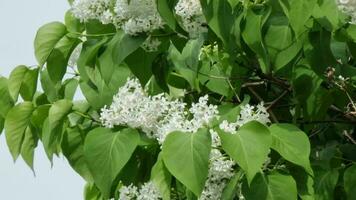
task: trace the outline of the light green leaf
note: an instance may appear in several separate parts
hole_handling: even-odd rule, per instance
[[[267,176],[268,184],[268,196],[267,200],[293,200],[297,199],[297,188],[296,183],[292,176],[288,175],[281,174],[276,172],[273,173]]]
[[[25,101],[31,101],[36,91],[37,87],[37,82],[39,69],[37,68],[32,70],[23,65],[20,65],[15,68],[11,73],[8,82],[9,91],[14,101],[17,101],[19,93],[21,95]]]
[[[34,151],[37,146],[38,138],[35,132],[34,133],[30,126],[28,126],[25,131],[24,139],[23,142],[21,150],[21,155],[24,160],[29,167],[33,170],[34,170],[33,167]]]
[[[84,156],[84,136],[79,129],[80,128],[67,128],[64,134],[62,139],[61,148],[65,157],[66,157],[73,169],[78,173],[88,182],[92,182],[93,179],[86,162]]]
[[[191,191],[197,196],[201,196],[200,195],[203,189],[208,174],[209,156],[211,148],[211,137],[209,133],[206,129],[201,129],[194,133],[185,133],[177,131],[169,134],[166,139],[163,145],[162,152],[163,159],[166,166],[170,173],[178,179],[182,183]]]
[[[356,192],[355,194],[356,188],[356,166],[355,164],[348,168],[347,168],[345,172],[344,173],[344,185],[345,191],[347,195],[347,199],[353,200],[351,199],[356,199]]]
[[[17,101],[19,93],[20,93],[21,86],[26,75],[28,71],[28,69],[26,66],[22,65],[18,66],[10,73],[8,84],[10,94],[15,102],[16,101]]]
[[[60,22],[52,22],[47,24],[46,24],[39,29],[36,35],[34,43],[35,53],[36,58],[40,66],[43,66],[45,62],[46,62],[48,57],[51,53],[58,41],[67,33],[66,26]]]
[[[21,147],[23,143],[25,135],[26,128],[28,127],[32,113],[34,109],[33,103],[29,102],[24,102],[17,105],[10,110],[7,115],[6,118],[4,128],[5,126],[5,134],[8,147],[14,160],[16,160],[18,157],[21,151]]]
[[[66,117],[71,110],[73,105],[71,101],[63,99],[56,102],[52,105],[49,111],[49,115],[48,117],[50,128],[51,131],[57,128]]]
[[[5,119],[0,116],[0,134],[1,136],[4,126]]]
[[[57,43],[55,46],[47,59],[47,70],[50,77],[52,81],[56,83],[57,82],[61,81],[67,70],[68,62],[69,59],[73,51],[80,42],[80,40],[76,38],[72,38],[67,36],[63,36]]]
[[[265,73],[269,72],[270,68],[270,62],[269,58],[267,54],[267,51],[264,45],[261,32],[262,32],[263,20],[264,15],[262,14],[256,14],[252,9],[248,9],[246,16],[246,20],[245,27],[242,32],[242,36],[247,45],[256,53],[258,58],[261,69],[264,73]]]
[[[289,22],[295,33],[298,35],[306,29],[305,25],[308,20],[311,16],[313,12],[314,8],[317,4],[317,0],[279,0],[280,3],[283,9],[283,10],[289,19]]]
[[[159,154],[158,158],[155,165],[153,167],[151,173],[151,179],[158,188],[163,198],[163,200],[170,200],[171,183],[172,177],[165,166],[162,158],[162,154]]]
[[[124,61],[124,59],[140,47],[142,43],[146,40],[146,37],[142,36],[131,36],[126,34],[120,38],[122,39],[116,43],[116,45],[113,50],[113,54],[114,62],[118,64],[119,64]],[[119,34],[121,33],[116,33]]]
[[[264,162],[266,161],[272,141],[271,135],[267,127],[257,122],[253,121],[246,124],[239,128],[239,130],[234,134],[226,133],[222,131],[219,131],[219,135],[221,139],[223,148],[227,153],[231,157],[235,160],[240,167],[245,171],[248,180],[250,183],[258,171],[259,172]]]
[[[269,127],[270,132],[272,135],[272,148],[278,152],[282,157],[291,162],[302,167],[311,175],[314,175],[310,164],[309,158],[310,154],[310,144],[309,139],[305,133],[295,126],[291,124],[274,124]]]
[[[259,173],[248,187],[246,183],[243,186],[243,192],[246,199],[247,200],[263,199],[268,200],[294,200],[298,199],[297,194],[297,188],[296,183],[292,176],[279,173],[274,171],[270,174],[266,176]]]
[[[164,20],[169,27],[173,30],[175,30],[176,29],[177,23],[174,15],[172,11],[172,9],[175,5],[173,4],[177,1],[173,0],[164,0],[162,1],[157,1],[157,9],[160,15]]]
[[[136,148],[139,141],[139,135],[137,131],[133,129],[124,129],[120,131],[113,132],[109,129],[103,128],[96,128],[89,133],[85,140],[84,147],[84,155],[90,170],[93,176],[95,184],[97,185],[103,195],[106,199],[110,197],[111,190],[113,186],[113,182],[121,170],[128,161]]]
[[[13,100],[9,92],[8,87],[8,80],[5,78],[0,76],[0,117],[4,118],[5,119],[8,112],[12,107],[14,104]]]

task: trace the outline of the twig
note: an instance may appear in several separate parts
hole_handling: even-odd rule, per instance
[[[274,107],[275,104],[279,101],[287,94],[289,94],[287,93],[291,90],[285,90],[281,95],[271,102],[269,106],[268,105],[267,110],[272,109],[270,108]]]
[[[356,144],[356,142],[351,136],[351,134],[350,136],[346,130],[344,130],[343,133],[343,135],[347,137],[353,144]]]
[[[228,82],[228,83],[230,87],[234,93],[234,94],[236,97],[238,101],[238,103],[241,103],[241,100],[236,92],[236,90],[231,83],[232,82],[228,79],[225,80]]]
[[[244,83],[241,87],[243,88],[253,86],[263,85],[265,82],[263,79],[262,81],[256,82]]]

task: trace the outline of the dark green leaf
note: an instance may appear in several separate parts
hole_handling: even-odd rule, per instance
[[[337,170],[333,169],[329,171],[323,170],[315,170],[314,188],[315,190],[315,200],[333,200],[334,198],[334,190],[338,180],[339,174]]]
[[[347,195],[347,198],[351,200],[354,199],[356,199],[356,192],[355,194],[356,188],[356,165],[352,165],[351,167],[347,168],[344,174],[344,185],[345,191]]]

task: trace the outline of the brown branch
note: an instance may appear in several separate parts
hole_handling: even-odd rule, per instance
[[[349,139],[353,144],[356,144],[356,142],[351,136],[351,134],[350,136],[346,130],[344,130],[343,133],[343,135]]]

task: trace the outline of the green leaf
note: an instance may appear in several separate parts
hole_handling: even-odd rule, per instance
[[[144,85],[149,81],[152,76],[153,72],[152,71],[152,65],[157,55],[157,53],[155,52],[149,53],[144,50],[141,47],[134,52],[132,54],[128,55],[125,61],[130,69],[131,72],[139,79],[141,84]],[[136,59],[139,58],[141,59]]]
[[[49,115],[48,117],[50,128],[51,131],[57,128],[61,123],[67,116],[72,109],[72,105],[73,105],[71,101],[63,99],[56,102],[52,105],[49,111]]]
[[[101,194],[99,190],[95,185],[96,184],[88,183],[85,185],[84,192],[84,200],[104,200],[104,199]]]
[[[26,101],[32,101],[37,89],[37,84],[39,72],[39,68],[34,68],[36,69],[28,69],[28,70],[22,81],[21,87],[20,90],[21,97]]]
[[[200,195],[203,189],[208,174],[209,156],[211,148],[211,137],[209,133],[206,129],[201,129],[194,133],[185,133],[177,131],[170,133],[165,140],[163,145],[162,152],[163,159],[166,166],[170,173],[174,176],[190,190],[197,196],[201,196]]]
[[[315,194],[315,200],[333,200],[334,198],[334,191],[338,180],[339,174],[339,173],[336,168],[328,171],[324,170],[315,170],[314,184]]]
[[[119,64],[128,56],[140,47],[142,43],[146,40],[146,37],[144,36],[132,36],[125,34],[122,38],[121,36],[121,40],[116,43],[116,45],[113,50],[113,54],[114,62],[118,64]],[[116,33],[119,34],[121,33]]]
[[[243,186],[243,190],[246,200],[264,199],[269,200],[294,200],[298,199],[297,194],[297,188],[296,183],[292,176],[283,174],[277,172],[273,172],[266,176],[259,173],[252,182],[249,187],[244,184]]]
[[[242,174],[240,170],[239,172],[234,175],[229,181],[228,183],[224,189],[222,194],[221,199],[228,200],[233,200],[237,195],[237,191],[243,174]]]
[[[34,133],[30,126],[28,126],[25,131],[25,133],[21,150],[21,155],[24,160],[29,167],[33,170],[34,170],[33,167],[34,151],[37,146],[38,140],[38,138],[35,132]]]
[[[274,200],[293,200],[297,199],[297,188],[296,183],[292,176],[278,173],[273,173],[267,176],[268,182],[268,194],[269,194],[267,199]]]
[[[0,134],[1,136],[4,126],[5,119],[0,116]]]
[[[176,1],[174,0],[160,0],[162,1],[157,1],[157,9],[159,13],[162,18],[166,23],[172,30],[176,30],[177,23],[175,17],[174,18],[174,13],[172,12],[172,8],[173,8]]]
[[[12,107],[14,104],[13,100],[9,92],[8,85],[8,80],[5,78],[0,76],[0,117],[4,118],[5,119],[8,112]]]
[[[120,131],[113,132],[109,129],[103,128],[96,128],[89,133],[85,140],[84,147],[84,155],[94,179],[95,184],[97,185],[103,195],[106,199],[110,197],[111,190],[113,186],[113,182],[123,167],[127,163],[139,142],[139,135],[137,131],[133,129],[124,129]]]
[[[80,74],[80,78],[86,81],[89,79],[88,70],[90,70],[86,68],[90,68],[90,69],[94,68],[98,54],[99,51],[108,40],[108,39],[109,38],[105,37],[104,38],[96,39],[89,39],[85,42],[83,44],[82,50],[78,59],[77,64],[78,70]]]
[[[224,131],[219,131],[219,135],[221,139],[223,148],[227,153],[231,157],[235,160],[240,167],[245,171],[248,181],[251,182],[254,177],[260,170],[264,162],[266,161],[272,141],[271,135],[267,127],[257,122],[253,121],[248,123],[244,125],[238,129],[237,133],[233,134],[222,132]]]
[[[246,21],[245,26],[242,32],[242,36],[247,45],[256,53],[258,58],[261,69],[264,73],[266,73],[270,71],[270,63],[268,55],[263,42],[262,35],[261,31],[262,33],[263,20],[264,14],[256,13],[251,9],[248,9],[246,16]]]
[[[17,101],[19,93],[20,93],[21,86],[24,79],[28,70],[28,69],[26,66],[22,65],[18,66],[10,73],[8,84],[10,94],[14,100],[15,101]]]
[[[53,104],[49,110],[48,117],[47,121],[45,119],[42,136],[42,141],[47,155],[50,161],[52,162],[54,153],[58,153],[59,146],[63,131],[63,123],[69,113],[72,109],[72,102],[68,100],[63,99],[58,101],[54,103]]]
[[[36,35],[34,43],[35,53],[36,58],[40,66],[43,66],[49,56],[59,40],[67,33],[66,26],[60,22],[53,22],[46,24],[39,29]]]
[[[17,101],[19,93],[21,95],[25,101],[31,101],[36,91],[37,87],[37,82],[39,69],[37,68],[32,70],[23,65],[20,65],[15,68],[11,73],[8,82],[9,91],[14,101]]]
[[[306,29],[305,25],[307,21],[308,21],[312,14],[314,9],[314,6],[316,6],[317,2],[316,0],[279,0],[280,3],[286,15],[289,19],[289,22],[295,33],[298,35]]]
[[[100,55],[98,65],[101,75],[104,80],[106,84],[109,84],[113,75],[115,68],[119,67],[120,65],[114,62],[113,54],[113,50],[115,47],[116,43],[120,41],[122,36],[121,34],[116,34],[108,44],[107,47],[104,52]]]
[[[89,170],[88,166],[84,157],[84,136],[79,129],[80,128],[68,128],[65,132],[62,139],[61,148],[65,157],[66,157],[73,169],[79,174],[88,182],[92,182],[92,176]]]
[[[50,77],[52,81],[56,83],[57,82],[61,81],[67,71],[68,61],[71,55],[71,54],[75,48],[80,42],[80,40],[76,38],[72,38],[67,36],[63,36],[57,43],[55,46],[47,59],[47,70]]]
[[[80,33],[84,31],[84,24],[80,22],[80,20],[74,16],[71,10],[68,10],[65,15],[65,24],[69,32],[75,32]]]
[[[158,188],[163,198],[163,200],[170,200],[171,183],[172,177],[171,175],[165,166],[162,158],[162,154],[159,154],[158,158],[155,165],[153,167],[151,173],[151,181],[153,181]]]
[[[355,194],[356,188],[356,166],[355,164],[348,168],[347,168],[345,172],[344,173],[344,185],[345,191],[347,195],[347,199],[356,199],[356,192]]]
[[[228,1],[224,0],[216,0],[212,1],[206,0],[201,0],[204,15],[205,15],[207,22],[209,26],[219,38],[223,41],[225,45],[229,45],[230,39],[230,33],[235,20],[231,6]]]
[[[30,120],[34,107],[32,103],[30,102],[24,102],[17,105],[10,110],[7,115],[6,118],[4,128],[5,126],[5,134],[8,147],[14,160],[16,160],[20,154],[22,145],[25,137],[25,132],[30,122]]]
[[[295,126],[291,124],[274,124],[269,127],[270,132],[272,136],[272,148],[278,152],[282,157],[291,162],[302,167],[311,175],[314,175],[310,164],[309,158],[310,154],[310,146],[309,139],[305,133]]]

